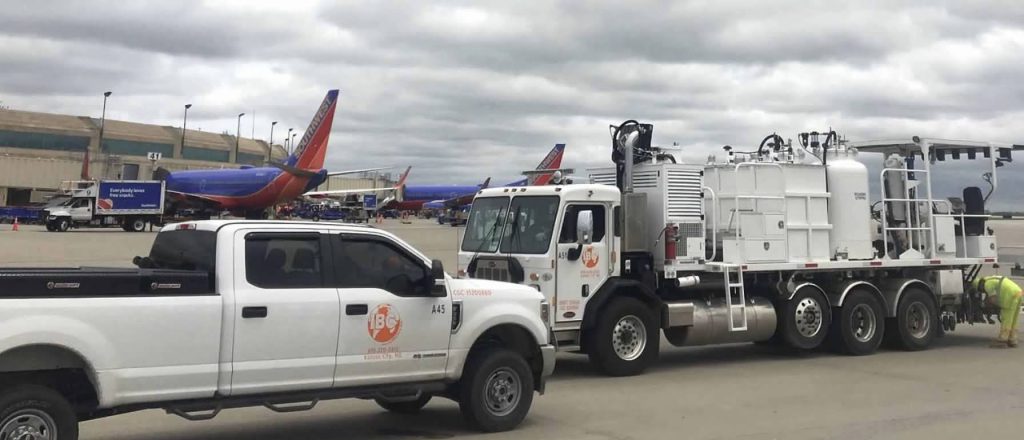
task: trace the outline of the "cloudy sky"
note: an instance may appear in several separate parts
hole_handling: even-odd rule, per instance
[[[412,164],[414,183],[476,183],[491,175],[496,182],[513,180],[522,169],[533,168],[553,143],[568,143],[566,166],[585,168],[609,164],[608,125],[632,118],[655,123],[655,143],[683,145],[685,157],[701,158],[725,145],[752,145],[773,130],[792,138],[797,132],[833,127],[851,139],[928,136],[1024,143],[1024,2],[1019,0],[925,1],[678,1],[582,2],[531,0],[452,3],[440,1],[116,1],[39,1],[7,2],[0,17],[0,101],[11,108],[99,116],[103,90],[113,90],[107,117],[178,126],[184,103],[193,103],[188,125],[208,131],[234,131],[237,112],[255,113],[255,137],[267,139],[273,119],[282,127],[304,128],[327,88],[342,89],[327,163],[331,169]],[[1024,183],[1023,160],[1002,175],[1004,182]],[[244,137],[252,133],[253,119],[243,120]]]

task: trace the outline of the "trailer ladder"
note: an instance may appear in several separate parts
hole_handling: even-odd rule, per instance
[[[723,265],[724,285],[726,302],[729,318],[729,330],[732,332],[747,331],[747,314],[742,265]],[[737,323],[736,309],[739,311],[739,322]],[[735,294],[736,302],[732,301]]]

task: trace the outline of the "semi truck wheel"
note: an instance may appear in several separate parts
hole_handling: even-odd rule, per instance
[[[886,335],[888,345],[908,351],[917,351],[927,349],[935,337],[938,327],[938,315],[933,301],[928,292],[918,287],[910,287],[903,294],[897,307],[897,317],[889,319]]]
[[[591,363],[604,373],[611,376],[626,376],[640,374],[658,358],[660,340],[659,326],[651,309],[639,300],[627,297],[614,300],[603,309],[599,316],[595,327],[588,332],[586,348]]]
[[[533,376],[529,366],[524,358],[514,351],[498,348],[492,348],[471,355],[464,368],[459,387],[459,404],[461,412],[469,423],[478,429],[488,432],[508,431],[519,425],[528,413],[532,402],[534,389]]]
[[[375,398],[376,403],[384,409],[388,411],[403,414],[413,414],[418,412],[430,401],[432,396],[428,394],[421,394],[418,398],[411,400],[396,401],[383,398]]]
[[[71,406],[63,396],[46,387],[31,385],[20,385],[0,390],[0,439],[19,439],[78,440],[78,425],[75,414]]]
[[[819,347],[827,336],[831,321],[831,312],[825,297],[818,289],[806,286],[797,290],[792,299],[783,302],[779,308],[779,318],[777,339],[787,346],[801,350],[809,350]]]
[[[836,318],[831,327],[830,336],[834,347],[845,353],[852,355],[867,355],[875,352],[883,340],[885,328],[884,309],[877,299],[869,292],[861,290],[853,290],[846,299],[842,307],[832,309]]]

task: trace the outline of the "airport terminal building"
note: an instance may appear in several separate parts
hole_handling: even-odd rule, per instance
[[[228,168],[244,165],[262,166],[267,160],[284,161],[287,152],[279,145],[270,146],[266,141],[243,138],[239,140],[236,154],[236,136],[186,129],[183,139],[181,128],[106,119],[100,146],[100,118],[2,109],[0,113],[0,206],[16,206],[42,202],[56,191],[62,181],[79,179],[87,148],[89,153],[90,177],[94,179],[150,179],[156,166],[171,170]],[[387,187],[389,179],[376,176],[337,176],[329,182],[330,189],[377,187]],[[149,160],[149,153],[160,153],[161,157],[156,163]]]

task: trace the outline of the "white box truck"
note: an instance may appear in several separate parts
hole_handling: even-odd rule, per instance
[[[120,226],[124,231],[139,232],[144,231],[148,225],[161,224],[165,198],[165,187],[162,181],[99,180],[101,181],[71,181],[62,183],[61,192],[67,200],[56,206],[48,206],[42,214],[47,230],[63,232],[76,227],[99,227]]]

